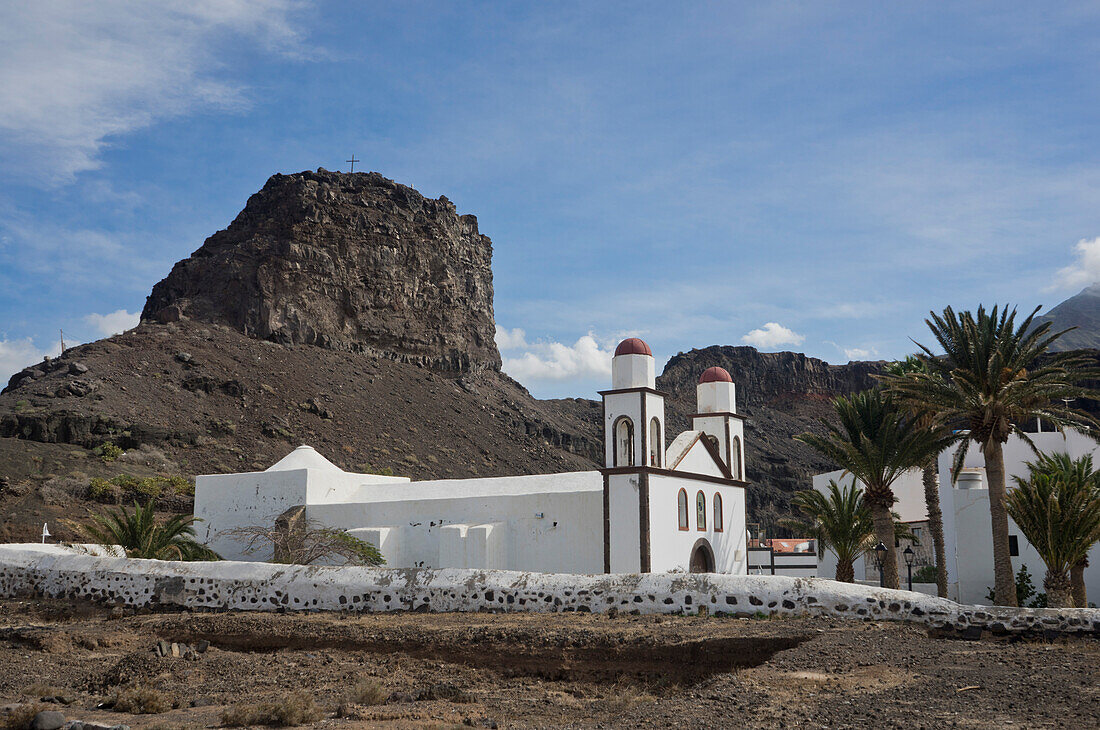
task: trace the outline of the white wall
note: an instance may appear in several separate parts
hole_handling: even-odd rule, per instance
[[[659,475],[649,475],[651,568],[654,573],[676,569],[689,570],[692,548],[701,537],[707,539],[714,553],[716,573],[745,574],[747,562],[746,550],[745,491],[743,487],[729,486]],[[677,497],[681,487],[688,493],[689,530],[679,530]],[[702,490],[707,500],[707,522],[705,531],[698,530],[696,524],[696,494]],[[721,494],[724,523],[721,533],[714,530],[713,495],[717,492]]]
[[[413,482],[360,495],[369,501],[307,505],[306,517],[341,529],[388,528],[388,533],[355,532],[380,547],[390,567],[491,567],[558,572],[594,573],[603,571],[603,479],[599,471],[529,476]]]
[[[950,475],[955,451],[941,453],[939,458],[940,502],[943,514],[948,577],[951,595],[964,602],[987,603],[985,591],[994,584],[992,552],[991,519],[989,514],[987,489],[969,490],[952,488]],[[1091,453],[1095,461],[1100,465],[1100,447],[1091,438],[1070,430],[1065,436],[1052,431],[1029,434],[1038,449],[1044,453],[1067,452],[1074,458]],[[1027,476],[1026,462],[1035,460],[1036,456],[1031,447],[1016,435],[1003,446],[1007,489],[1014,488],[1013,476]],[[1035,550],[1025,539],[1017,526],[1010,519],[1009,534],[1018,536],[1021,556],[1012,558],[1014,573],[1023,563],[1027,565],[1037,589],[1041,591],[1045,567]],[[1100,603],[1100,546],[1094,546],[1089,555],[1090,566],[1084,572],[1089,601]],[[976,444],[971,443],[963,468],[982,470],[983,487],[987,486],[984,471],[984,459]]]
[[[612,474],[608,477],[608,498],[610,521],[610,572],[615,573],[629,573],[640,572],[641,557],[640,528],[640,474]],[[602,503],[600,513],[602,521]]]
[[[135,607],[172,607],[192,609],[369,611],[376,612],[400,610],[578,612],[636,611],[643,614],[695,613],[704,608],[711,614],[796,616],[903,621],[943,629],[992,629],[1001,633],[1043,634],[1048,630],[1095,635],[1100,627],[1100,609],[1027,610],[963,606],[914,592],[897,591],[817,579],[721,575],[625,574],[596,576],[454,569],[442,570],[383,570],[358,567],[285,566],[251,562],[176,562],[87,556],[53,545],[0,545],[0,598],[47,596]]]

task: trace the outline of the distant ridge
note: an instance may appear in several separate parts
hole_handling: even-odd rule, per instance
[[[1053,331],[1061,331],[1072,327],[1076,328],[1056,340],[1051,349],[1062,351],[1081,349],[1100,349],[1100,283],[1093,283],[1079,293],[1054,307],[1046,314],[1036,318],[1037,322],[1051,322]]]

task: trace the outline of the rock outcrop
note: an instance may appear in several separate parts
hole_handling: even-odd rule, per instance
[[[457,214],[454,205],[444,197],[433,200],[377,174],[318,171],[272,176],[227,229],[213,234],[192,256],[177,263],[168,276],[154,287],[143,310],[142,320],[166,323],[184,318],[228,326],[253,338],[373,354],[457,373],[500,369],[501,360],[494,341],[492,242],[479,232],[475,216]]]

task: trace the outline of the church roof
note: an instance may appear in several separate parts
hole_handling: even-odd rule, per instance
[[[301,445],[266,470],[268,472],[307,469],[342,472],[340,468],[328,460],[309,445]]]
[[[633,337],[624,340],[618,345],[615,351],[615,356],[636,354],[652,356],[651,350],[647,343],[637,337]]]
[[[705,370],[702,374],[699,380],[699,384],[714,382],[733,382],[732,378],[728,371],[721,367],[714,366]]]

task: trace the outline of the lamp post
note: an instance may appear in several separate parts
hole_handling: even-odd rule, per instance
[[[880,541],[874,548],[876,564],[878,568],[880,581],[880,587],[884,587],[884,565],[887,552],[887,547]]]
[[[904,559],[907,566],[908,580],[908,590],[912,592],[912,571],[915,555],[911,545],[906,547],[906,548],[903,552]]]

